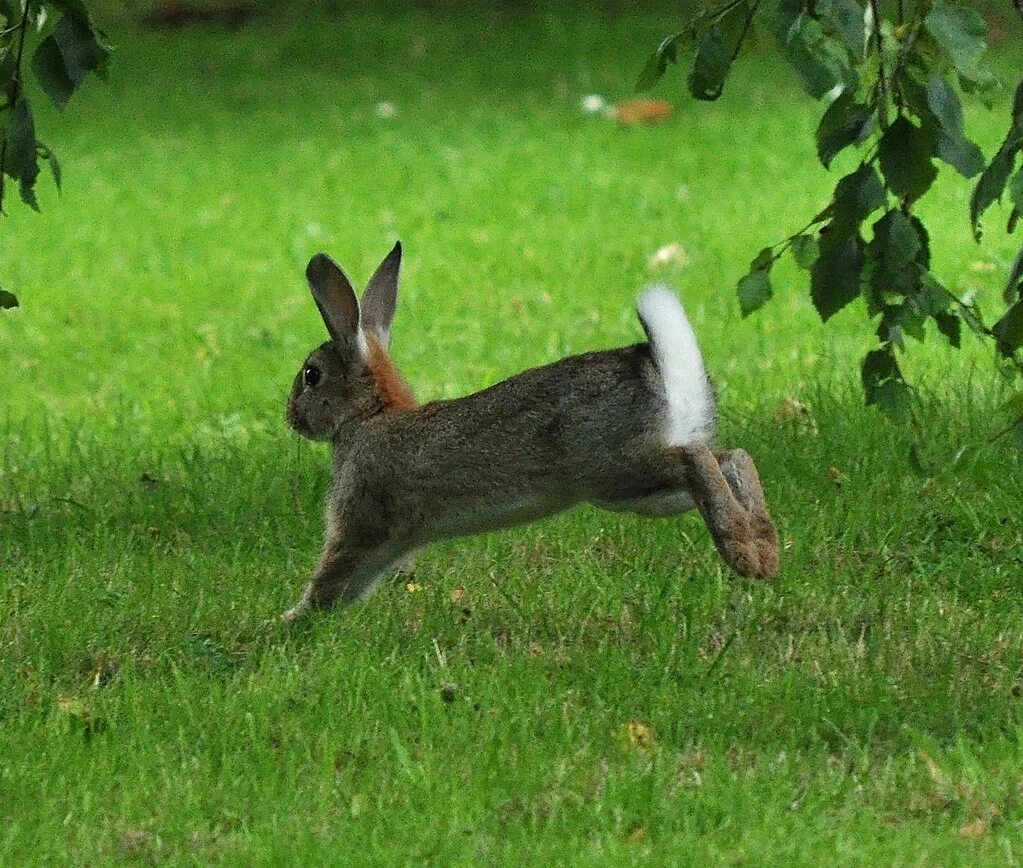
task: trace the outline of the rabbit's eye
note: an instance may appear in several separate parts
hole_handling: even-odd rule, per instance
[[[321,372],[319,368],[310,364],[303,369],[302,376],[303,385],[308,388],[315,387],[319,382],[321,378]]]

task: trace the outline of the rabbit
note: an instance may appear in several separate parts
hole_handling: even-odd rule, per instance
[[[350,604],[367,596],[416,550],[433,542],[529,523],[586,502],[608,509],[661,518],[699,509],[722,558],[739,575],[769,580],[779,571],[779,546],[756,467],[745,450],[714,450],[715,402],[695,336],[679,299],[665,287],[650,288],[638,298],[637,313],[648,340],[630,347],[584,353],[527,371],[469,396],[420,405],[388,354],[403,250],[399,241],[372,275],[360,304],[348,278],[326,254],[318,254],[307,264],[306,277],[330,338],[309,355],[295,378],[285,412],[289,426],[308,439],[332,443],[333,481],[326,508],[326,539],[318,565],[299,602],[281,617],[289,624],[309,610]]]

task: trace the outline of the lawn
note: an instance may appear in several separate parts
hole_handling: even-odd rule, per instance
[[[0,863],[621,864],[1017,864],[1023,857],[1023,479],[1017,441],[991,443],[1001,391],[986,349],[971,343],[958,357],[932,334],[907,367],[922,387],[922,475],[905,460],[913,436],[861,406],[856,365],[871,340],[855,307],[821,328],[794,267],[778,273],[775,301],[753,319],[741,320],[733,286],[753,255],[819,209],[835,179],[815,164],[814,108],[765,50],[742,63],[721,103],[694,105],[676,73],[658,91],[679,105],[670,124],[627,129],[578,109],[583,95],[625,96],[646,52],[677,22],[668,15],[400,13],[269,15],[238,31],[139,32],[121,6],[101,14],[119,48],[109,86],[91,84],[62,117],[40,111],[39,125],[66,164],[63,196],[41,186],[42,216],[11,202],[0,224],[3,285],[18,292],[23,308],[0,316]],[[282,409],[292,375],[324,332],[301,275],[311,253],[328,250],[361,282],[399,236],[407,249],[393,354],[422,399],[456,396],[564,354],[639,340],[632,300],[652,277],[646,260],[662,244],[681,243],[686,260],[660,273],[685,299],[721,397],[721,441],[755,455],[784,544],[782,577],[768,586],[728,575],[697,515],[655,522],[586,508],[524,529],[440,545],[420,555],[413,574],[358,606],[286,631],[274,619],[295,600],[318,555],[330,456],[286,430]],[[968,238],[965,182],[944,171],[926,209],[939,275],[993,308],[1013,246],[992,220],[982,247]],[[992,112],[971,103],[968,120],[987,154],[1006,130],[1006,100]],[[786,421],[775,410],[789,397],[806,404],[807,415]],[[997,62],[1010,72],[1021,60],[1004,46]]]

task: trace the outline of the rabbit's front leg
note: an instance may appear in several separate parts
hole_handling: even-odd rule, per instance
[[[329,609],[337,603],[348,605],[365,596],[374,589],[384,571],[407,552],[407,547],[399,546],[391,533],[378,499],[373,497],[361,486],[354,487],[361,492],[359,498],[347,495],[333,497],[328,508],[328,536],[318,565],[299,602],[281,617],[285,623],[291,623],[311,609]]]

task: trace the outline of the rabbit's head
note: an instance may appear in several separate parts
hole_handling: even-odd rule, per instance
[[[351,284],[340,268],[325,254],[318,254],[310,260],[306,274],[313,296],[330,336],[328,340],[310,354],[295,379],[287,406],[287,422],[301,435],[314,440],[335,440],[353,425],[386,410],[406,410],[415,407],[415,399],[393,365],[387,352],[397,297],[397,286],[402,252],[400,241],[385,258],[372,277],[363,296],[361,308]]]

